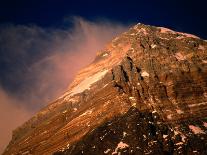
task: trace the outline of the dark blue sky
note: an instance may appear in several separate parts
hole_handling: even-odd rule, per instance
[[[116,24],[122,27],[123,32],[127,29],[129,25],[140,22],[146,24],[167,27],[172,29],[197,35],[202,38],[207,39],[207,6],[207,2],[204,0],[138,0],[127,0],[123,1],[119,0],[107,0],[101,1],[85,0],[79,1],[81,0],[0,0],[0,88],[3,87],[4,91],[11,93],[17,96],[25,97],[28,92],[31,94],[36,94],[33,96],[41,100],[35,100],[35,103],[46,102],[41,99],[41,94],[45,95],[50,90],[55,90],[53,83],[57,85],[56,81],[52,82],[52,84],[42,90],[42,92],[39,91],[42,79],[40,75],[34,72],[34,65],[52,55],[51,51],[58,47],[61,52],[62,42],[68,41],[66,45],[75,38],[80,37],[80,41],[84,34],[81,28],[79,28],[79,32],[76,32],[77,25],[74,26],[74,17],[80,17],[84,20],[86,25],[90,23],[90,21],[96,25],[100,31],[101,31],[102,25],[106,25],[104,29],[108,28],[114,31],[108,34],[108,39],[115,36],[121,30],[116,30]],[[40,73],[46,74],[51,68],[50,64],[46,66],[42,66],[37,69],[44,70]],[[99,37],[95,40],[102,40],[104,33],[96,32],[94,36]],[[68,66],[68,72],[71,72],[71,66]],[[67,34],[72,32],[71,39]],[[50,78],[55,78],[52,74]],[[79,43],[76,48],[79,48]]]
[[[81,0],[1,0],[0,5],[0,23],[28,24],[35,24],[42,27],[64,27],[64,18],[72,16],[80,16],[86,19],[91,20],[105,18],[109,20],[116,21],[124,23],[135,23],[140,22],[145,24],[165,26],[176,30],[183,31],[195,34],[203,38],[207,39],[207,21],[206,4],[205,0],[134,0],[136,1],[127,0],[123,1],[119,0],[107,0],[101,1],[85,0],[79,1]]]

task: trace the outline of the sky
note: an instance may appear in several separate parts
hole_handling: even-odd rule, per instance
[[[194,34],[204,39],[207,39],[207,21],[206,4],[205,0],[138,0],[134,1],[130,0],[125,1],[111,0],[100,1],[60,0],[0,0],[0,154],[11,138],[11,131],[31,117],[42,108],[59,96],[66,90],[77,72],[93,60],[97,51],[103,49],[106,44],[115,37],[126,30],[131,26],[137,23],[142,23],[157,26],[161,26],[170,28],[174,30]]]

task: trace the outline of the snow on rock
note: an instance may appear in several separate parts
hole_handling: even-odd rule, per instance
[[[201,45],[199,45],[198,49],[203,50],[205,50],[205,47]]]
[[[189,125],[189,127],[194,134],[205,134],[205,132],[199,127],[193,125]]]
[[[129,97],[131,103],[133,107],[136,107],[136,99],[133,97]]]
[[[28,151],[26,151],[20,154],[25,155],[29,155],[30,153],[30,151],[26,150]]]
[[[188,107],[192,108],[193,107],[205,105],[207,104],[207,102],[202,102],[200,103],[188,105]]]
[[[206,99],[207,97],[207,92],[204,92],[203,95]]]
[[[174,134],[177,135],[179,134],[178,131],[174,130]]]
[[[203,122],[203,126],[207,128],[207,122]]]
[[[112,149],[108,149],[104,151],[104,154],[106,154],[110,152],[111,150]]]
[[[179,142],[175,144],[178,146],[179,145],[183,145],[183,142]]]
[[[139,28],[139,25],[141,24],[138,24],[134,26],[134,29],[138,30],[138,33],[144,33],[142,34],[147,35],[148,34],[145,28]]]
[[[133,97],[129,97],[130,100],[137,100]]]
[[[93,109],[89,110],[87,110],[87,111],[80,115],[80,117],[83,116],[90,114],[93,112]]]
[[[158,27],[160,28],[160,32],[163,33],[171,33],[175,34],[175,31],[172,30],[167,28],[162,27]]]
[[[175,54],[175,57],[178,59],[176,60],[182,61],[180,60],[185,60],[187,58],[184,56],[179,52]]]
[[[116,148],[114,152],[111,154],[113,155],[118,153],[118,150],[121,150],[126,148],[130,146],[129,145],[121,141],[121,142],[118,143]]]
[[[170,115],[167,115],[167,119],[172,119],[172,114],[168,114]]]
[[[127,133],[125,132],[123,132],[123,138],[126,137]]]
[[[167,40],[171,40],[169,38],[159,37],[160,39]]]
[[[146,30],[147,29],[141,28],[139,32],[141,32],[145,35],[147,35],[148,34]]]
[[[191,34],[179,32],[178,33],[190,38],[193,38],[198,39],[200,38],[196,36]]]
[[[67,113],[67,110],[65,110],[62,112],[63,114]]]
[[[157,113],[157,111],[155,110],[151,112],[153,113],[151,114]]]
[[[207,60],[202,60],[203,63],[207,63]]]
[[[108,53],[106,53],[101,56],[105,57],[108,56]]]
[[[184,39],[186,37],[182,36],[178,36],[178,37],[175,38],[177,39]]]
[[[144,70],[141,74],[141,76],[145,77],[149,77],[149,73],[148,73],[145,71]]]
[[[90,86],[94,83],[98,81],[103,78],[108,71],[109,70],[104,70],[102,71],[101,71],[89,77],[84,80],[79,84],[71,90],[71,92],[70,96],[80,93],[87,89],[90,89]]]
[[[163,135],[163,137],[164,139],[168,137],[168,135]]]
[[[183,114],[184,112],[182,110],[178,109],[176,109],[176,112],[179,114]]]
[[[181,134],[180,133],[181,139],[184,143],[187,137],[185,135]]]
[[[152,50],[153,49],[157,47],[157,45],[153,44],[151,46]]]

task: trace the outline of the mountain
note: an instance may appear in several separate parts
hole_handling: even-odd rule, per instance
[[[49,154],[60,155],[78,155],[82,154],[91,155],[113,154],[111,155],[132,154],[194,154],[207,154],[207,46],[207,42],[194,35],[178,32],[162,27],[157,27],[141,24],[137,24],[126,32],[115,38],[108,44],[104,50],[98,52],[94,61],[85,68],[80,71],[66,92],[55,101],[43,109],[33,117],[20,127],[14,130],[11,142],[5,150],[4,155],[16,154],[21,155],[38,154],[45,155]]]

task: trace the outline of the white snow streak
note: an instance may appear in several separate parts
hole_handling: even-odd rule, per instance
[[[149,77],[149,73],[148,73],[145,71],[144,71],[140,74],[144,77]]]
[[[205,132],[199,127],[193,125],[189,125],[189,127],[192,131],[194,134],[205,134]]]
[[[82,82],[72,89],[70,96],[80,93],[87,89],[90,89],[90,86],[97,81],[103,78],[104,76],[108,71],[109,70],[104,70],[102,71],[97,73],[89,77],[82,81]]]
[[[123,143],[122,141],[118,143],[116,148],[114,152],[113,151],[112,155],[117,154],[119,149],[121,149],[121,150],[126,148],[130,146],[129,145],[125,143]]]

